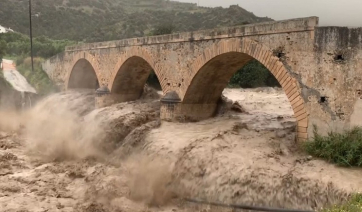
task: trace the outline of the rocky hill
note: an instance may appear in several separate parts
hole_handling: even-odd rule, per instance
[[[175,2],[167,0],[45,0],[32,0],[32,10],[34,15],[33,22],[33,32],[35,36],[44,35],[54,39],[65,39],[89,42],[96,41],[114,40],[132,37],[137,37],[150,35],[153,29],[164,25],[172,26],[175,32],[180,31],[189,31],[203,29],[213,28],[221,26],[228,26],[267,21],[272,19],[265,17],[258,17],[242,8],[238,6],[232,6],[229,8],[213,8],[197,7],[197,4]],[[16,31],[27,34],[29,29],[28,16],[28,0],[0,0],[0,24],[11,28]]]

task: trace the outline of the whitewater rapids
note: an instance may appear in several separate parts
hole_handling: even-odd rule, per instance
[[[94,93],[90,91],[74,91],[55,94],[44,99],[32,109],[21,114],[7,111],[0,111],[0,211],[118,211],[223,211],[219,208],[188,204],[181,200],[185,197],[198,198],[220,202],[303,209],[316,209],[345,200],[350,193],[362,190],[361,171],[337,168],[322,161],[313,159],[299,152],[294,140],[296,123],[289,103],[282,90],[271,88],[261,89],[226,89],[223,94],[229,99],[238,102],[242,109],[238,113],[228,110],[228,103],[223,104],[224,108],[217,117],[197,123],[178,123],[160,122],[159,117],[160,109],[159,94],[149,89],[139,101],[123,103],[100,109],[94,109]]]

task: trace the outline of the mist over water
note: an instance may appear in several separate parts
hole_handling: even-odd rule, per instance
[[[94,110],[95,104],[94,98],[95,98],[94,92],[90,91],[72,91],[64,93],[60,93],[52,95],[40,102],[26,114],[26,119],[24,123],[24,128],[23,132],[27,138],[27,146],[32,154],[50,160],[82,159],[91,156],[96,156],[101,153],[96,149],[97,139],[103,132],[98,128],[96,120],[92,122],[84,122],[83,116]]]

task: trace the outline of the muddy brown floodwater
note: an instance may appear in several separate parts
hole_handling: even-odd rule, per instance
[[[155,211],[232,211],[228,209],[223,209],[185,203],[182,199],[186,197],[233,203],[301,209],[316,209],[345,200],[350,193],[362,191],[361,170],[342,169],[300,153],[294,140],[295,134],[295,123],[292,110],[285,95],[281,90],[272,88],[260,89],[225,89],[224,94],[229,100],[220,106],[218,117],[196,123],[169,123],[159,121],[160,96],[149,88],[139,101],[118,104],[107,108],[94,109],[94,94],[89,91],[73,91],[55,94],[43,100],[30,110],[19,113],[8,111],[0,111],[0,212],[48,211],[113,212],[126,211],[132,212]],[[238,112],[234,111],[235,104]]]

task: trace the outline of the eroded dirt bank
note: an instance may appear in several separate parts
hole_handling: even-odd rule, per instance
[[[226,109],[228,104],[221,107],[219,117],[196,123],[178,124],[159,121],[159,106],[158,95],[149,90],[140,101],[119,104],[108,108],[94,110],[94,100],[92,92],[82,91],[55,94],[40,102],[33,110],[22,113],[0,112],[0,211],[176,211],[221,211],[220,208],[197,207],[180,201],[182,197],[202,198],[230,203],[236,203],[306,209],[310,209],[341,201],[349,194],[362,189],[361,171],[341,169],[299,153],[295,152],[294,133],[295,120],[291,117],[293,113],[285,96],[281,90],[265,89],[243,90],[239,89],[225,90],[224,95],[230,99],[238,102],[242,110],[235,112]]]

